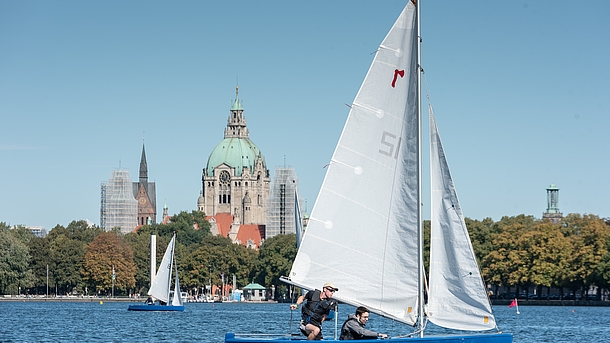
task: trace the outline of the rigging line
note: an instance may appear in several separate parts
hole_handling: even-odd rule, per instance
[[[423,68],[421,69],[423,75],[424,83],[426,90],[426,97],[428,101],[428,103],[431,107],[431,97],[430,93],[429,84],[425,72],[423,72]]]

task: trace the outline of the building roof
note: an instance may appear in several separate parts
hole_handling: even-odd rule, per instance
[[[248,138],[231,137],[224,139],[217,145],[209,156],[206,168],[207,176],[213,176],[214,170],[217,167],[223,164],[223,163],[234,169],[235,176],[241,176],[244,167],[248,167],[252,172],[258,156],[260,155],[264,164],[265,161],[258,147]]]
[[[219,235],[223,236],[224,237],[228,237],[231,226],[233,222],[233,217],[234,216],[229,213],[218,213],[214,216],[208,216],[206,219],[210,220],[212,217],[216,221],[216,225],[218,229]]]
[[[237,235],[236,239],[244,245],[248,246],[247,245],[248,240],[251,240],[253,244],[255,244],[257,249],[259,248],[262,240],[260,226],[256,224],[241,224]]]
[[[257,283],[251,283],[241,289],[246,290],[264,290],[267,288]]]

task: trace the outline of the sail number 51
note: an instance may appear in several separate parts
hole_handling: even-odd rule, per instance
[[[381,150],[380,148],[378,152],[389,157],[393,157],[395,160],[398,156],[400,146],[401,140],[400,136],[397,140],[397,136],[391,133],[384,131],[381,138],[381,144],[385,146]]]

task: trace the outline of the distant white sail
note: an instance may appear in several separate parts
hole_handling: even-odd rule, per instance
[[[429,114],[431,145],[430,149],[431,189],[432,194],[431,223],[429,299],[428,303],[427,314],[430,321],[442,327],[463,330],[481,330],[496,329],[496,324],[476,259],[446,159],[431,106],[429,106]]]
[[[175,264],[176,273],[175,277],[175,281],[174,296],[172,301],[172,305],[177,306],[182,306],[183,302],[181,294],[179,280],[178,275],[177,264]]]
[[[417,96],[417,42],[416,7],[409,2],[381,44],[353,104],[311,214],[308,225],[289,277],[293,283],[309,289],[320,288],[326,281],[331,281],[340,289],[334,297],[347,303],[366,306],[373,312],[410,324],[415,321],[418,292],[418,213],[419,209],[418,144],[419,119],[417,114],[419,103]]]
[[[172,267],[174,252],[175,238],[175,234],[171,240],[164,255],[156,275],[154,281],[149,290],[148,294],[159,300],[167,303],[169,299],[170,288],[172,272]]]

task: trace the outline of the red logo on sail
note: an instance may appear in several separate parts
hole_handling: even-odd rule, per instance
[[[393,80],[391,85],[393,89],[394,87],[395,89],[396,79],[397,81],[397,76],[404,77],[404,70],[401,70],[395,69],[394,74]]]

